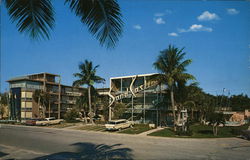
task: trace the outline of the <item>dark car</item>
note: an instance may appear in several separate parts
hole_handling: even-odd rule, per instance
[[[95,115],[93,118],[94,121],[100,121],[101,120],[101,116],[99,115]]]
[[[27,125],[34,126],[36,125],[36,121],[39,121],[39,119],[28,119],[30,120],[26,120],[25,124]]]
[[[249,140],[250,140],[250,130],[246,130],[242,131],[242,138]]]

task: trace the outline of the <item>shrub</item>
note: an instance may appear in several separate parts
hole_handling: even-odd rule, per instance
[[[114,116],[113,117],[114,119],[118,119],[122,118],[123,115],[127,107],[126,106],[124,103],[116,103],[114,107]]]
[[[234,135],[241,135],[242,133],[242,129],[240,128],[232,128],[231,133]]]
[[[192,130],[190,130],[184,131],[180,128],[179,127],[175,133],[176,135],[183,136],[192,136],[193,132],[192,134]]]
[[[76,122],[76,118],[79,118],[79,113],[76,109],[72,108],[74,109],[69,110],[65,113],[64,118],[66,121],[67,122]]]

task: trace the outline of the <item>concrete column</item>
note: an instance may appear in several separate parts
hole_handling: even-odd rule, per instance
[[[62,118],[59,116],[61,116],[60,111],[61,113],[61,83],[60,85],[61,81],[61,77],[59,75],[59,84],[58,93],[59,91],[58,98],[58,119]]]
[[[146,78],[144,75],[144,89],[143,94],[144,98],[143,103],[143,122],[145,125],[145,101],[147,100],[145,98],[146,94],[145,96],[146,82]]]

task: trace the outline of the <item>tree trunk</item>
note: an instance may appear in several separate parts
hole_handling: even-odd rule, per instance
[[[192,107],[191,112],[191,118],[193,121],[194,117],[194,111]]]
[[[175,110],[174,97],[173,86],[171,86],[171,98],[172,110],[173,114],[174,126],[174,131],[176,131],[176,119]]]
[[[39,118],[41,118],[40,107],[40,95],[38,98],[38,112]]]
[[[85,110],[83,111],[84,115],[84,119],[86,125],[87,123],[87,119]]]
[[[92,111],[91,102],[91,86],[88,87],[88,92],[89,106],[89,111],[90,123],[94,124],[93,123]]]
[[[213,124],[213,132],[214,136],[217,136],[218,134],[218,126],[215,122],[215,124]]]
[[[50,116],[51,107],[50,104],[50,99],[49,101],[49,118]]]
[[[216,124],[215,131],[216,137],[218,134],[218,126]]]
[[[201,124],[205,124],[205,120],[204,122],[205,117],[204,112],[201,112],[200,118],[200,122]]]
[[[0,107],[1,117],[3,120],[4,113],[4,109],[2,105]]]
[[[214,123],[213,125],[213,135],[216,136],[215,129]]]
[[[109,108],[109,114],[108,121],[111,121],[112,117],[112,113],[111,106],[109,106],[108,110]]]
[[[43,102],[43,107],[42,105],[43,111],[43,118],[46,118],[46,107],[44,103]]]

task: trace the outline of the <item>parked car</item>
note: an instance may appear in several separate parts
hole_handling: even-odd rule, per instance
[[[99,121],[104,121],[104,116],[99,114],[96,114],[93,118],[94,122]]]
[[[242,133],[241,137],[245,139],[250,140],[250,128],[249,126],[248,130],[243,130]]]
[[[133,123],[132,122],[125,119],[120,119],[118,120],[112,120],[110,121],[106,124],[105,125],[106,130],[120,130],[125,128],[132,127],[133,125]]]
[[[63,122],[63,119],[56,119],[55,117],[51,117],[49,118],[41,119],[37,121],[36,120],[36,125],[42,125],[40,126],[48,125],[59,124]]]
[[[33,126],[36,125],[36,121],[40,120],[36,118],[37,119],[34,118],[32,119],[30,119],[25,121],[25,125],[29,125]]]

